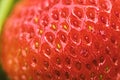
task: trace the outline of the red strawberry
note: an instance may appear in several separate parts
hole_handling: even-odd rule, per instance
[[[120,80],[119,76],[120,74],[120,4],[119,0],[36,0],[32,1],[28,0],[24,0],[17,4],[10,17],[5,24],[4,29],[2,36],[2,64],[4,69],[8,75],[12,80],[116,80]]]

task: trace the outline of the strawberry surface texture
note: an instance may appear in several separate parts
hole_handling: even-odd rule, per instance
[[[120,77],[120,0],[23,0],[17,3],[8,19],[7,20],[4,26],[2,36],[2,52],[1,59],[3,68],[6,72],[11,80],[120,80],[119,75]]]

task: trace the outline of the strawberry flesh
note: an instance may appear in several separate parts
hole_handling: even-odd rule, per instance
[[[15,80],[119,80],[120,70],[120,5],[120,0],[37,0],[33,1],[27,0],[23,0],[16,5],[11,15],[7,20],[5,24],[2,36],[2,59],[1,57],[3,67],[6,72],[10,78],[10,79]]]

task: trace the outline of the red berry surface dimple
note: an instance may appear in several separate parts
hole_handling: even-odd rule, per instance
[[[97,1],[95,0],[86,0],[86,4],[91,5],[96,5],[97,3]]]
[[[54,20],[59,20],[59,14],[58,10],[53,10],[51,15]]]
[[[80,28],[81,26],[81,21],[74,16],[75,15],[70,15],[70,22],[73,27]]]
[[[67,41],[67,34],[65,32],[61,31],[59,31],[58,34],[58,36],[63,43],[66,43]]]
[[[61,17],[65,18],[68,17],[69,13],[69,9],[65,7],[64,7],[62,8],[61,9],[61,14],[60,12],[61,16]]]
[[[80,5],[84,4],[85,1],[83,0],[73,0],[74,4],[79,4]]]
[[[51,32],[47,32],[45,35],[48,42],[53,43],[53,42],[55,38],[54,34]]]
[[[97,16],[96,12],[97,14],[97,10],[94,8],[86,8],[86,14],[87,18],[93,20],[94,21],[96,16]]]
[[[75,7],[74,8],[74,13],[79,19],[83,17],[83,10],[81,8]]]
[[[33,0],[35,1],[29,0],[22,0],[16,5],[9,18],[7,19],[3,29],[2,38],[2,54],[1,60],[3,68],[6,72],[11,80],[120,80],[120,0]]]

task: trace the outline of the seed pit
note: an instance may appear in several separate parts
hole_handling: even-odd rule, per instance
[[[91,65],[90,64],[86,64],[86,68],[89,70],[91,70]]]
[[[65,75],[66,79],[69,79],[70,76],[68,72],[65,72]]]
[[[80,78],[81,80],[85,80],[85,75],[84,74],[80,74]]]
[[[75,42],[79,42],[79,38],[78,34],[74,34],[71,36],[73,41]]]
[[[44,61],[44,67],[48,69],[49,65],[49,62],[48,61]]]
[[[46,78],[48,79],[52,79],[52,76],[48,73],[47,75],[46,73]]]
[[[90,40],[88,36],[84,36],[84,40],[88,43],[90,43]]]
[[[112,22],[111,25],[111,26],[115,31],[117,28],[117,27],[116,23]]]
[[[70,18],[70,22],[72,26],[76,28],[80,28],[81,23],[82,22],[73,15],[71,15]]]
[[[37,60],[34,56],[33,59],[32,59],[34,63],[37,63]]]
[[[116,57],[113,57],[112,60],[114,64],[116,64],[118,60]]]
[[[107,46],[105,49],[105,53],[108,54],[110,53],[110,48]]]
[[[100,19],[102,23],[106,24],[107,23],[107,19],[105,17],[101,16]]]
[[[98,62],[94,59],[92,62],[95,66],[98,66]]]
[[[54,71],[55,75],[59,77],[60,76],[60,72],[57,70]]]
[[[105,2],[102,2],[100,6],[102,6],[100,7],[106,10],[108,10],[108,6],[107,2],[103,1]]]
[[[60,2],[60,0],[51,0],[51,3],[55,4],[54,5]]]
[[[80,54],[84,57],[88,57],[88,55],[89,53],[87,49],[83,48],[82,50],[81,48]]]
[[[44,27],[48,26],[49,21],[48,16],[44,16],[41,22],[43,23],[41,23]]]
[[[43,43],[41,47],[41,51],[44,55],[45,54],[49,56],[51,53],[51,49],[48,43]]]
[[[64,42],[66,42],[66,36],[65,35],[61,35],[61,40]]]
[[[34,56],[32,59],[31,65],[32,67],[36,67],[37,65],[37,60]]]
[[[69,12],[68,8],[62,8],[61,11],[61,17],[66,18],[68,16]]]
[[[72,80],[77,80],[77,78],[76,77],[72,77]]]
[[[48,48],[47,47],[45,53],[49,55],[51,54],[51,50]]]
[[[92,4],[96,4],[96,1],[94,0],[90,0],[88,1]]]
[[[75,27],[80,27],[80,23],[82,22],[77,21],[79,20],[71,19],[71,24]]]
[[[103,56],[101,56],[99,60],[100,60],[100,63],[103,63],[104,61],[105,60]]]
[[[93,72],[92,71],[90,75],[92,79],[93,78],[95,77],[95,73]]]
[[[79,43],[80,41],[79,35],[80,35],[78,31],[74,29],[72,29],[69,34],[71,39],[74,43]]]
[[[59,12],[57,10],[53,10],[55,11],[52,11],[52,18],[55,20],[59,20]]]
[[[75,62],[75,68],[78,70],[82,69],[81,68],[81,63],[79,62]]]
[[[86,14],[88,18],[89,19],[94,20],[95,18],[96,10],[93,8],[87,8]]]
[[[72,1],[70,0],[62,0],[62,3],[66,5],[70,5]]]
[[[117,18],[119,18],[120,17],[120,13],[117,11],[114,12],[114,13]]]
[[[37,79],[40,79],[41,77],[41,72],[36,70],[35,70],[34,74],[35,72]],[[32,79],[31,78],[31,80],[32,80]]]
[[[84,0],[73,0],[75,4],[80,4],[80,5],[84,3]]]
[[[112,35],[110,39],[113,44],[117,43],[116,42],[114,35],[113,37]]]
[[[69,46],[70,55],[71,53],[73,56],[76,55],[75,48],[74,46]]]
[[[40,72],[38,71],[37,71],[34,73],[38,76],[40,76]]]
[[[93,13],[91,11],[88,16],[90,19],[94,19],[95,17]]]
[[[54,34],[50,32],[47,32],[45,35],[48,42],[53,43],[53,42],[55,38]]]
[[[106,80],[113,80],[109,77],[108,77],[106,78],[104,79]]]
[[[82,18],[83,14],[83,10],[79,8],[75,7],[74,9],[74,13],[80,20]]]
[[[61,63],[61,61],[59,57],[56,58],[56,62],[59,66]]]
[[[100,43],[98,42],[94,42],[94,46],[98,51],[100,48]]]
[[[71,61],[70,63],[70,58],[66,57],[65,60],[66,64],[69,65],[70,65]]]
[[[62,42],[66,43],[67,39],[67,37],[65,36],[67,36],[65,32],[59,31],[58,34],[59,37]]]

